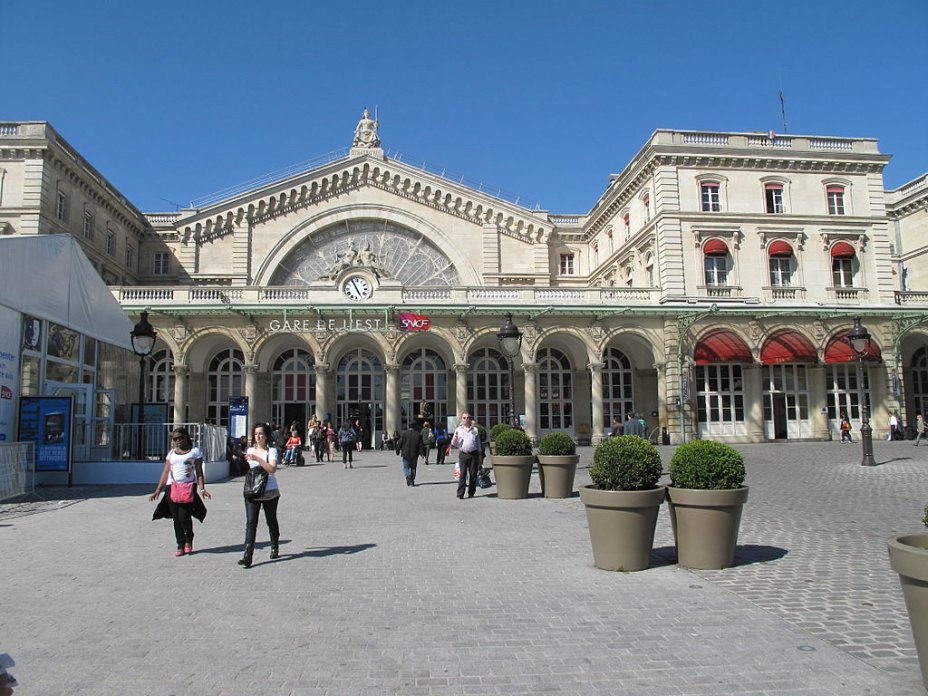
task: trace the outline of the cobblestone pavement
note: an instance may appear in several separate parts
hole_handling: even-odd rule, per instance
[[[669,516],[661,512],[651,570],[626,575],[593,568],[585,517],[579,499],[540,499],[535,476],[529,500],[499,501],[491,488],[471,500],[456,500],[450,466],[420,468],[418,487],[406,487],[395,455],[365,452],[351,471],[336,463],[281,471],[282,557],[269,561],[266,529],[260,528],[255,567],[239,568],[243,519],[239,479],[213,485],[206,524],[196,526],[195,554],[176,559],[170,522],[151,522],[150,485],[38,490],[48,500],[0,505],[3,592],[0,596],[0,650],[16,658],[17,696],[36,694],[280,695],[609,694],[699,696],[714,694],[924,695],[898,580],[889,567],[885,539],[897,532],[918,530],[928,491],[928,449],[878,441],[875,468],[860,467],[860,446],[820,443],[744,446],[750,489],[735,567],[722,571],[689,571],[676,566]],[[578,484],[585,483],[591,450],[584,448]]]

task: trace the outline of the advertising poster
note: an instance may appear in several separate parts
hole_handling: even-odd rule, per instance
[[[11,309],[0,305],[0,443],[14,441],[14,434],[16,410],[15,406],[20,370],[20,314]]]
[[[236,438],[248,435],[248,428],[247,424],[248,414],[248,397],[245,396],[229,397],[229,436]]]
[[[69,472],[71,467],[71,457],[73,414],[73,397],[20,397],[18,440],[35,442],[35,453],[36,471]]]

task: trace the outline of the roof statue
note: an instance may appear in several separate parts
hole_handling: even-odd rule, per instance
[[[377,119],[371,119],[368,109],[365,107],[361,118],[356,127],[352,146],[363,148],[376,148],[380,147],[380,140],[377,130],[379,123]]]

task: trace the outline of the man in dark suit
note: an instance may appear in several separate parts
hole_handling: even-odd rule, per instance
[[[405,430],[400,434],[398,442],[395,447],[396,454],[402,458],[403,470],[406,480],[407,486],[415,486],[415,480],[418,461],[420,453],[421,439],[420,432],[415,422],[410,422]]]

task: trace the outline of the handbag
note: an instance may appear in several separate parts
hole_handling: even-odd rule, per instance
[[[195,482],[177,482],[173,477],[173,471],[171,474],[170,497],[171,502],[187,504],[192,503],[194,499],[194,486]]]
[[[247,500],[253,500],[261,496],[265,491],[268,480],[268,473],[262,466],[256,466],[248,470],[245,475],[244,482],[243,496]]]
[[[488,471],[481,468],[478,472],[475,480],[476,486],[482,489],[490,488],[493,485]]]

